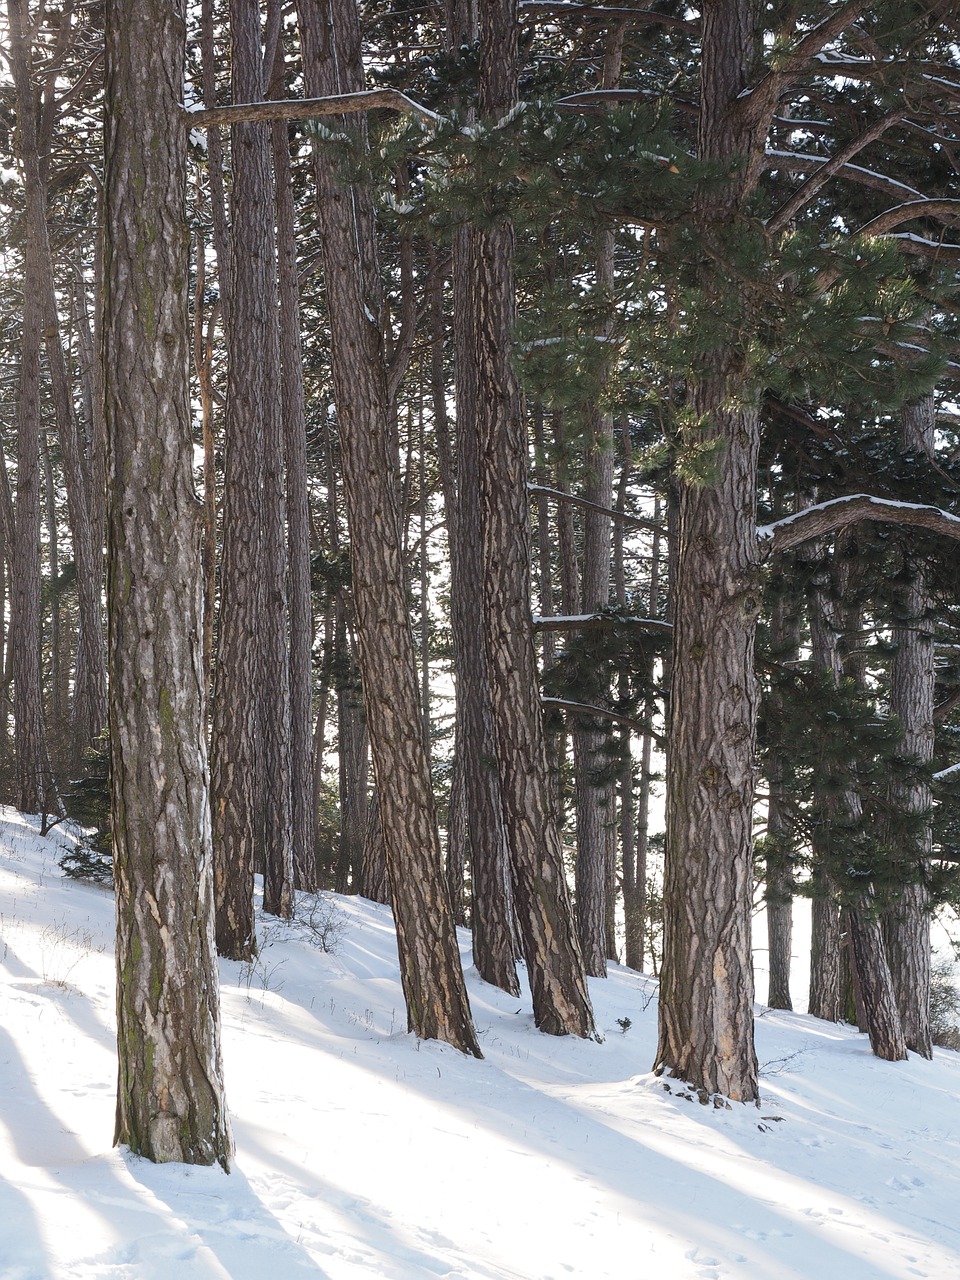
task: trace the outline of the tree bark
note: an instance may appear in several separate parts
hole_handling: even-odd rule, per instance
[[[12,657],[16,774],[16,806],[27,814],[43,812],[55,805],[55,788],[50,764],[44,714],[41,657],[42,631],[41,598],[41,545],[42,481],[40,465],[40,384],[43,317],[40,305],[37,257],[31,230],[27,225],[24,249],[24,304],[19,385],[17,443],[16,528],[12,562],[10,650]]]
[[[932,1057],[930,1014],[931,952],[930,927],[931,906],[924,876],[933,845],[930,817],[933,801],[930,785],[920,777],[904,779],[893,777],[890,788],[891,805],[896,811],[918,815],[920,825],[913,848],[904,849],[900,858],[904,882],[899,898],[884,915],[884,934],[893,985],[907,1047],[928,1059]],[[901,723],[900,758],[920,766],[930,766],[934,752],[934,640],[930,615],[932,606],[923,565],[905,548],[905,579],[898,593],[898,618],[891,637],[896,649],[892,665],[890,711]],[[904,447],[933,456],[936,409],[933,395],[904,407],[901,415]]]
[[[454,232],[453,277],[457,475],[456,516],[451,538],[451,618],[454,646],[460,757],[468,847],[472,878],[473,960],[482,978],[515,996],[520,993],[515,961],[514,898],[504,818],[499,764],[487,664],[483,592],[477,589],[483,578],[483,533],[480,500],[480,461],[477,412],[477,352],[471,288],[474,267],[475,237],[470,227],[460,227]],[[471,7],[467,25],[475,26],[476,16]]]
[[[479,1057],[462,973],[452,912],[446,890],[426,745],[424,741],[413,639],[408,615],[396,475],[396,450],[391,430],[381,325],[382,310],[373,210],[368,193],[338,181],[331,158],[318,148],[315,157],[331,339],[331,361],[351,545],[352,587],[357,620],[358,649],[410,1029],[423,1038],[438,1038]],[[311,96],[355,91],[363,88],[358,17],[354,0],[300,0],[298,6],[303,48],[305,88]],[[347,116],[343,126],[363,132],[363,122]]]
[[[549,1034],[596,1035],[582,958],[572,923],[559,830],[553,809],[542,720],[530,605],[530,550],[526,431],[510,351],[514,318],[513,229],[508,223],[475,232],[473,296],[477,369],[477,415],[483,543],[483,580],[487,660],[501,779],[501,789],[521,931],[537,1026]],[[498,0],[483,6],[480,15],[480,113],[488,124],[497,122],[516,103],[517,12],[515,0]]]
[[[753,979],[751,954],[753,765],[756,709],[754,638],[760,603],[755,509],[759,418],[756,402],[742,386],[745,352],[723,342],[702,360],[703,374],[687,388],[693,424],[683,432],[688,445],[722,441],[715,482],[705,486],[681,480],[667,778],[664,898],[664,945],[660,997],[660,1038],[655,1067],[702,1089],[745,1102],[758,1098],[757,1065],[753,1042]],[[698,158],[725,165],[755,150],[754,130],[737,107],[758,53],[754,5],[747,0],[721,0],[703,7]],[[716,223],[738,219],[747,190],[740,175],[700,194],[694,218],[705,240]],[[708,262],[701,281],[705,304],[731,286],[721,268]]]
[[[199,505],[192,489],[193,449],[189,401],[188,240],[185,211],[186,139],[181,120],[185,30],[183,5],[150,0],[111,0],[107,8],[106,73],[106,283],[104,337],[104,378],[109,444],[109,602],[110,718],[117,925],[119,1079],[116,1139],[150,1160],[229,1165],[232,1143],[222,1084],[205,741]]]

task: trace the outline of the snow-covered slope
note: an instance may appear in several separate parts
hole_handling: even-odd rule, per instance
[[[864,1036],[801,1016],[761,1011],[756,1030],[763,1085],[763,1105],[719,1110],[679,1096],[649,1074],[656,1039],[656,983],[623,968],[590,985],[605,1043],[554,1040],[534,1030],[528,1001],[510,999],[467,973],[485,1060],[480,1063],[406,1034],[390,913],[361,899],[324,898],[311,923],[261,922],[262,955],[254,967],[222,962],[225,1070],[238,1150],[235,1172],[152,1165],[111,1148],[115,1075],[111,896],[63,878],[58,865],[64,835],[43,841],[19,814],[0,810],[0,1280],[264,1280],[470,1277],[479,1280],[873,1280],[960,1277],[960,1056],[937,1050],[934,1062],[883,1063],[872,1058]],[[340,936],[333,955],[315,945],[333,908]],[[469,964],[469,935],[460,937]]]

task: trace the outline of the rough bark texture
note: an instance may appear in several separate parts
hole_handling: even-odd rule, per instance
[[[760,603],[755,525],[756,461],[759,439],[758,408],[744,395],[742,353],[731,344],[705,357],[702,377],[688,386],[688,402],[696,424],[687,432],[689,444],[718,439],[724,443],[714,484],[681,483],[666,805],[667,830],[664,887],[664,948],[660,997],[660,1039],[655,1067],[702,1089],[746,1102],[757,1098],[757,1065],[753,1042],[753,981],[751,953],[753,763],[756,707],[753,642]],[[699,158],[724,164],[753,150],[754,137],[737,105],[757,53],[754,6],[746,0],[725,0],[703,6]],[[746,190],[739,177],[702,195],[695,213],[706,239],[713,224],[736,218]],[[706,306],[712,291],[730,287],[723,270],[707,264],[702,281]]]
[[[907,1047],[891,980],[882,927],[870,898],[866,897],[849,907],[845,914],[849,929],[855,979],[863,1008],[872,1051],[878,1057],[892,1062],[907,1059]]]
[[[841,941],[840,912],[835,891],[819,861],[823,842],[821,828],[816,828],[812,841],[814,861],[812,876],[814,889],[812,904],[812,922],[808,1010],[812,1015],[831,1022],[841,1019]],[[808,607],[812,658],[819,667],[830,672],[836,681],[841,677],[841,663],[837,641],[840,624],[830,597],[830,575],[824,567],[814,568],[823,555],[823,545],[811,544],[806,554],[810,557],[811,573]]]
[[[921,779],[894,778],[890,787],[892,807],[903,812],[923,816],[914,847],[902,850],[903,887],[899,898],[884,916],[884,934],[890,971],[907,1047],[927,1058],[932,1058],[930,1019],[931,950],[929,893],[924,883],[925,865],[932,851],[932,834],[929,816],[933,803],[930,787]],[[906,761],[929,766],[934,754],[934,639],[930,617],[931,605],[922,564],[914,560],[906,550],[907,561],[898,600],[899,616],[891,638],[897,649],[892,663],[890,709],[900,722],[902,735],[898,754]],[[930,396],[902,410],[903,440],[907,448],[933,454],[936,412],[934,398]]]
[[[407,607],[395,460],[385,373],[378,264],[372,206],[367,193],[338,181],[330,157],[318,148],[315,165],[324,248],[325,279],[331,335],[331,360],[351,547],[352,580],[360,663],[410,1030],[422,1037],[441,1039],[479,1056],[462,973],[452,912],[446,890],[422,718],[413,641]],[[301,0],[298,6],[303,46],[305,89],[312,97],[363,89],[358,19],[354,0],[334,0],[330,5]],[[347,116],[344,126],[362,130],[362,122]]]
[[[150,1160],[229,1165],[232,1144],[222,1085],[217,972],[215,959],[201,643],[200,508],[192,488],[193,449],[189,405],[188,244],[185,215],[186,137],[181,121],[185,26],[183,4],[152,0],[113,0],[107,7],[106,146],[106,284],[104,338],[104,377],[109,438],[109,611],[110,717],[117,922],[119,1080],[116,1139]]]
[[[369,758],[367,724],[359,678],[347,641],[346,629],[342,616],[343,605],[338,602],[337,642],[343,673],[337,692],[337,712],[340,828],[338,842],[335,886],[337,893],[349,892],[352,874],[354,889],[359,885],[369,808],[368,783]]]
[[[808,1012],[813,1016],[832,1022],[839,1022],[841,1015],[840,965],[840,925],[839,908],[829,886],[821,873],[819,890],[812,900],[811,956]]]
[[[299,888],[316,888],[316,822],[314,810],[314,771],[311,754],[314,626],[310,578],[310,499],[307,492],[307,430],[300,329],[300,292],[297,281],[297,246],[293,212],[293,190],[287,124],[273,124],[274,177],[276,189],[276,231],[280,312],[280,369],[282,376],[284,442],[287,467],[287,556],[289,623],[289,709],[291,764],[291,826],[294,870]]]
[[[768,804],[765,902],[767,922],[769,977],[767,1003],[772,1008],[791,1010],[790,975],[792,944],[792,910],[793,878],[791,868],[791,839],[787,820],[788,806],[786,791],[787,754],[790,745],[784,742],[771,756],[768,775],[769,797]],[[799,613],[791,597],[781,591],[773,604],[770,641],[772,655],[776,661],[791,662],[799,656]],[[769,695],[769,715],[773,725],[782,721],[782,699],[772,691]]]
[[[475,239],[470,228],[459,228],[455,235],[453,260],[455,365],[457,417],[457,512],[451,548],[451,608],[467,838],[473,886],[473,952],[475,964],[485,980],[513,994],[519,994],[515,957],[513,894],[485,646],[484,597],[477,587],[483,580],[482,519],[479,494],[480,461],[477,428],[477,385],[475,332],[471,290]]]
[[[514,316],[513,231],[509,224],[476,233],[473,294],[477,361],[477,410],[483,538],[483,580],[487,657],[507,834],[510,845],[518,915],[538,1028],[551,1034],[596,1035],[582,958],[573,927],[559,832],[551,798],[530,607],[530,549],[526,432],[510,352]],[[481,67],[480,110],[485,119],[494,122],[509,110],[516,98],[516,0],[499,0],[483,6],[480,16]]]

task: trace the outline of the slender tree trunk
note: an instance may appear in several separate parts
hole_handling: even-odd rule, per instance
[[[372,203],[364,190],[338,182],[330,156],[318,148],[315,159],[331,339],[331,360],[348,519],[351,533],[352,590],[356,610],[358,648],[410,1030],[425,1038],[438,1038],[479,1056],[462,974],[453,917],[445,885],[428,758],[423,733],[413,640],[407,608],[396,473],[396,450],[391,428],[381,326],[382,307]],[[358,16],[354,0],[300,0],[298,7],[303,47],[305,89],[309,96],[358,91],[363,87]],[[363,133],[363,122],[347,116],[343,126]]]
[[[477,363],[477,420],[483,541],[483,573],[487,659],[501,776],[502,799],[512,862],[518,915],[538,1028],[551,1034],[596,1035],[583,964],[572,921],[560,837],[551,796],[530,609],[530,550],[526,435],[517,383],[510,361],[510,345],[514,319],[513,230],[509,224],[475,232],[473,293]],[[483,6],[480,16],[480,112],[487,122],[497,122],[516,101],[517,10],[515,0],[497,0]]]
[[[811,914],[812,922],[808,1013],[827,1021],[838,1022],[841,1018],[841,936],[840,913],[836,892],[823,865],[823,834],[818,827],[813,834],[813,892]],[[834,680],[839,680],[842,670],[837,641],[839,624],[831,598],[830,575],[825,565],[817,566],[825,554],[824,544],[817,543],[810,546],[804,558],[811,583],[808,604],[812,659],[818,667],[831,673]],[[825,798],[820,806],[825,813],[827,805]]]
[[[771,1008],[791,1010],[790,979],[792,947],[792,912],[793,878],[791,863],[792,840],[789,827],[786,789],[789,743],[783,743],[771,755],[768,782],[767,846],[765,900],[767,924],[769,970],[768,1004]],[[799,614],[791,596],[782,590],[773,603],[770,631],[771,652],[776,661],[788,663],[799,656]],[[771,724],[781,723],[783,714],[782,699],[772,691],[768,698]]]
[[[305,400],[300,332],[299,293],[291,166],[287,128],[281,121],[273,124],[272,141],[276,188],[283,421],[285,433],[290,663],[290,736],[292,845],[298,887],[309,889],[315,887],[315,828],[311,744],[312,714],[312,657],[313,627],[310,558],[310,527]]]
[[[181,106],[185,31],[183,5],[150,0],[111,0],[107,7],[106,73],[106,282],[104,340],[104,377],[110,450],[109,489],[110,718],[117,923],[119,1077],[116,1140],[152,1160],[230,1166],[232,1142],[222,1086],[205,741],[199,505],[192,489],[193,447],[189,403],[188,254],[185,202],[187,140]]]
[[[477,379],[475,323],[470,289],[475,251],[473,231],[462,227],[455,232],[453,264],[457,423],[457,514],[453,537],[451,573],[452,620],[457,678],[458,711],[462,730],[461,759],[472,886],[473,959],[483,979],[513,994],[518,994],[513,894],[485,641],[485,600],[478,586],[483,580],[483,531],[480,498],[480,461],[477,419]]]
[[[933,801],[929,784],[920,778],[893,777],[890,788],[891,807],[901,812],[918,815],[920,826],[913,847],[903,851],[902,863],[904,883],[899,898],[884,916],[884,931],[888,960],[907,1047],[927,1058],[932,1058],[930,1022],[931,947],[930,936],[930,896],[925,883],[926,865],[932,850],[931,813]],[[934,641],[930,616],[932,606],[923,565],[912,558],[908,548],[905,578],[899,592],[899,618],[891,636],[896,649],[892,665],[890,709],[901,724],[900,757],[921,766],[930,766],[934,751]],[[936,411],[933,395],[904,407],[902,414],[903,441],[906,448],[933,455]]]
[[[348,644],[342,604],[338,604],[339,617],[337,629],[338,669],[342,672],[337,691],[337,705],[340,824],[335,885],[337,893],[349,892],[352,876],[355,889],[361,880],[362,859],[369,809],[367,777],[368,773],[368,733],[360,680]]]
[[[609,734],[599,721],[575,720],[572,735],[575,775],[575,799],[577,846],[576,873],[576,903],[580,942],[588,975],[606,977],[606,957],[616,960],[615,932],[612,926],[615,902],[616,837],[616,785],[611,771]],[[611,518],[597,511],[588,509],[583,519],[583,558],[581,604],[586,613],[605,608],[609,605],[611,569]],[[612,507],[614,471],[614,428],[612,415],[595,407],[590,417],[583,492],[587,501],[606,508]],[[596,281],[602,307],[614,288],[614,235],[608,230],[598,233]],[[609,38],[600,87],[611,90],[619,85],[623,44],[623,27],[618,26]],[[609,703],[609,689],[597,689],[589,700],[602,707]],[[602,393],[607,374],[603,369],[598,379],[598,390]]]
[[[812,928],[810,982],[808,1012],[814,1016],[833,1023],[841,1020],[840,980],[840,917],[835,895],[824,874],[815,868],[813,874],[815,890],[811,905]]]
[[[24,305],[19,386],[17,451],[16,535],[12,565],[11,636],[16,767],[16,806],[25,813],[47,811],[55,802],[44,715],[41,658],[42,628],[41,603],[41,545],[42,477],[40,465],[40,387],[43,314],[40,306],[36,248],[28,225],[24,249]]]

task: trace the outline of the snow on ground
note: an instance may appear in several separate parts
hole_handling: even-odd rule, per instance
[[[225,1067],[238,1151],[235,1172],[150,1164],[111,1147],[115,1077],[112,897],[105,891],[64,879],[57,865],[65,835],[39,839],[33,822],[4,809],[0,813],[0,1280],[415,1280],[462,1276],[475,1280],[899,1280],[960,1277],[960,1055],[937,1050],[934,1062],[881,1063],[854,1030],[761,1008],[756,1028],[763,1092],[762,1106],[716,1109],[667,1091],[649,1072],[656,1042],[656,983],[621,967],[590,985],[604,1044],[546,1037],[534,1030],[528,999],[511,999],[467,973],[484,1062],[406,1034],[390,913],[367,901],[330,897],[341,932],[333,955],[319,949],[309,924],[261,920],[261,956],[254,966],[221,962]],[[460,934],[467,965],[470,935]]]

